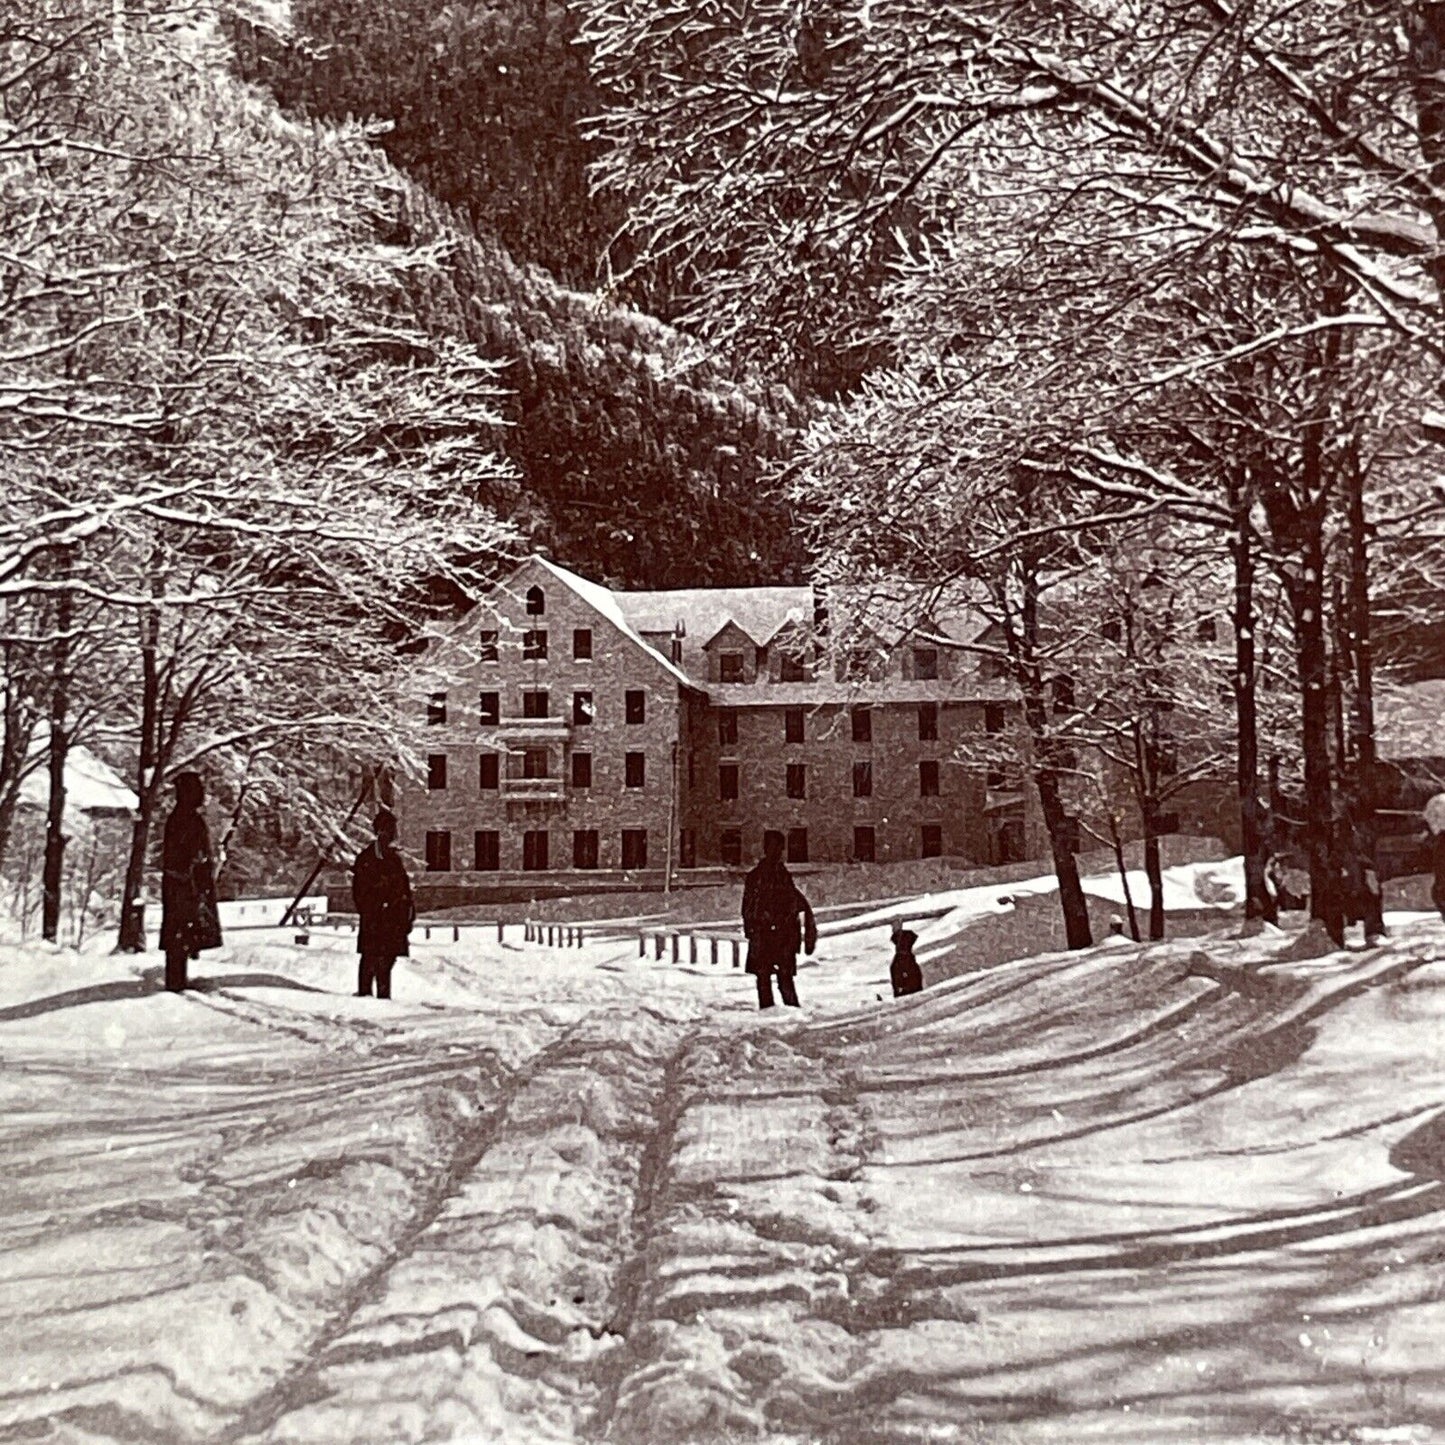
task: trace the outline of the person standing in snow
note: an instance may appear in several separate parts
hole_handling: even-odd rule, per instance
[[[352,871],[352,895],[359,916],[357,950],[360,955],[357,996],[372,996],[374,986],[376,998],[391,999],[391,972],[397,958],[409,956],[409,931],[416,915],[408,873],[394,845],[397,829],[395,814],[383,806],[372,821],[376,839],[357,856]]]
[[[784,836],[777,830],[764,831],[764,856],[746,876],[742,906],[742,921],[748,948],[746,971],[755,976],[760,1010],[773,1007],[772,976],[777,974],[779,992],[785,1005],[799,1007],[794,981],[800,944],[809,956],[815,951],[817,935],[816,922],[811,907],[795,885],[783,859]]]
[[[198,957],[201,950],[220,947],[222,942],[208,829],[201,811],[205,793],[201,776],[192,771],[182,771],[172,779],[177,801],[164,826],[162,852],[162,904],[161,943],[165,956],[165,988],[176,993],[188,987],[188,960]]]
[[[890,977],[894,998],[919,992],[924,987],[921,969],[912,949],[918,935],[912,930],[900,927],[894,935],[894,956],[890,965]]]
[[[1434,796],[1425,804],[1424,815],[1431,851],[1433,882],[1431,899],[1445,920],[1445,792]]]

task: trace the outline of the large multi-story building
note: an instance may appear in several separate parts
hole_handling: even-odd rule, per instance
[[[978,617],[928,618],[926,628],[900,624],[892,637],[829,628],[826,599],[805,586],[645,592],[614,592],[540,557],[531,557],[468,614],[439,648],[429,701],[426,780],[399,788],[403,846],[425,863],[424,893],[434,901],[487,895],[525,883],[659,882],[666,872],[738,867],[758,856],[764,828],[783,830],[790,862],[872,862],[946,855],[978,863],[1009,861],[1041,851],[1036,823],[1005,775],[966,759],[968,741],[1010,727],[1011,693],[962,647],[984,630]]]

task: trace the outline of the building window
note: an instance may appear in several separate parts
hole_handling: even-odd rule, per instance
[[[625,694],[625,719],[628,724],[641,724],[645,722],[646,714],[646,695],[644,691],[640,690],[627,690]]]
[[[925,824],[921,826],[920,856],[924,858],[938,857],[942,855],[942,827],[938,824]]]
[[[935,797],[939,795],[939,784],[940,780],[939,765],[938,760],[924,760],[919,763],[919,773],[920,797]]]
[[[447,786],[447,754],[429,754],[427,760],[427,786],[430,791],[446,790]]]
[[[872,739],[872,713],[870,707],[866,706],[854,706],[851,710],[851,718],[852,740],[856,743],[869,743]]]
[[[500,867],[500,833],[495,830],[477,830],[474,835],[474,871],[497,871]]]
[[[739,768],[737,763],[724,763],[719,766],[718,774],[719,786],[719,800],[724,801],[736,801],[739,796]]]
[[[641,752],[632,751],[625,753],[625,787],[636,789],[645,787],[645,754]]]
[[[525,871],[545,871],[549,865],[549,836],[547,830],[526,830],[523,835],[523,859],[522,866]]]
[[[1005,706],[1001,703],[986,703],[984,710],[984,727],[987,734],[998,734],[1003,732],[1005,724]]]
[[[498,790],[500,785],[500,755],[494,752],[484,752],[479,755],[478,784],[479,790],[484,791]]]
[[[479,695],[479,723],[483,726],[496,726],[500,720],[500,694],[496,691],[482,691]]]
[[[622,856],[621,862],[624,869],[641,869],[647,867],[647,830],[640,828],[634,829],[623,829],[621,834]]]
[[[719,655],[719,680],[723,683],[740,683],[744,681],[744,655],[740,652],[724,652]]]
[[[525,612],[531,616],[540,616],[545,614],[545,596],[543,590],[538,586],[534,585],[528,589],[525,595]]]
[[[873,781],[872,762],[868,760],[858,760],[853,763],[852,774],[852,784],[854,797],[871,797],[873,790]]]
[[[574,660],[591,660],[593,656],[593,636],[591,628],[575,628],[572,635],[572,655]]]
[[[785,742],[791,744],[799,744],[805,741],[805,717],[803,708],[787,708],[784,713],[785,731]]]
[[[525,690],[522,694],[522,716],[526,719],[546,719],[549,714],[549,692],[545,690]]]
[[[854,826],[853,833],[853,859],[857,862],[874,862],[876,857],[875,828],[870,825]]]
[[[723,709],[718,714],[718,733],[720,746],[735,746],[738,741],[738,715],[736,711],[731,709]]]
[[[913,651],[913,676],[915,680],[938,680],[938,650],[932,647],[915,647]]]
[[[425,869],[429,872],[449,872],[451,868],[451,836],[448,830],[426,831],[424,843]]]
[[[595,707],[592,691],[575,691],[572,697],[572,722],[574,726],[586,726],[592,724],[595,719]]]
[[[683,828],[680,833],[679,864],[680,868],[689,869],[696,867],[696,834],[693,828]]]
[[[795,827],[787,830],[786,841],[786,861],[790,863],[806,863],[808,859],[808,836],[806,827]]]
[[[575,789],[590,789],[592,785],[592,754],[587,752],[574,752],[571,756],[571,786]]]
[[[920,703],[918,710],[918,740],[923,741],[936,741],[938,737],[938,704],[931,702]]]
[[[523,749],[523,779],[546,779],[549,775],[549,750],[543,746]]]
[[[808,680],[807,669],[802,659],[793,653],[784,653],[780,660],[780,681],[786,683],[804,682]]]
[[[863,680],[869,677],[872,669],[873,657],[868,649],[856,648],[849,651],[844,659],[843,672],[845,680]]]
[[[544,629],[530,629],[523,632],[522,647],[522,656],[524,661],[546,661],[548,656],[548,631]]]
[[[786,796],[791,799],[802,799],[806,797],[806,769],[804,764],[787,764],[786,769]]]
[[[600,855],[599,834],[595,829],[574,830],[573,839],[573,868],[581,870],[589,870],[598,868]]]
[[[740,829],[730,828],[721,830],[719,837],[719,854],[721,862],[726,866],[737,867],[742,864],[742,834]]]
[[[427,721],[429,725],[444,725],[447,720],[447,694],[444,690],[431,693],[428,700],[427,713]]]
[[[499,659],[499,635],[497,630],[482,630],[479,639],[479,661],[485,663],[497,663]]]

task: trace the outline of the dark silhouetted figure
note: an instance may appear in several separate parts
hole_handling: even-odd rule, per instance
[[[1335,820],[1332,832],[1333,870],[1339,892],[1343,918],[1346,924],[1362,923],[1367,943],[1373,944],[1382,941],[1386,936],[1383,914],[1382,893],[1373,861],[1366,856],[1361,832],[1348,811]]]
[[[894,955],[890,965],[890,974],[894,997],[917,993],[923,988],[923,978],[920,966],[913,953],[913,946],[917,938],[916,932],[908,929],[899,929],[894,936]]]
[[[760,1009],[774,1006],[771,979],[776,973],[779,992],[785,1006],[799,1007],[794,982],[800,944],[810,956],[814,951],[817,936],[816,923],[811,908],[794,883],[782,857],[784,841],[782,833],[770,829],[763,834],[764,856],[747,875],[742,904],[743,928],[749,944],[746,971],[755,975]]]
[[[375,996],[381,999],[391,998],[391,974],[396,958],[409,956],[408,936],[415,917],[415,911],[409,877],[394,844],[397,828],[395,814],[383,807],[372,821],[376,839],[357,856],[353,866],[352,894],[359,918],[357,948],[360,953],[357,996]]]
[[[1432,902],[1445,920],[1445,832],[1432,832],[1430,836],[1431,860],[1433,879],[1431,895]]]
[[[201,810],[205,793],[200,775],[184,770],[172,779],[177,801],[164,826],[162,854],[162,902],[161,943],[165,956],[165,988],[176,993],[187,988],[188,960],[198,957],[201,950],[219,948],[222,942],[209,835]]]

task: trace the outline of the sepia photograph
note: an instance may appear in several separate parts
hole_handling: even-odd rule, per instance
[[[0,0],[0,1445],[1424,1445],[1445,1441],[1445,0]]]

